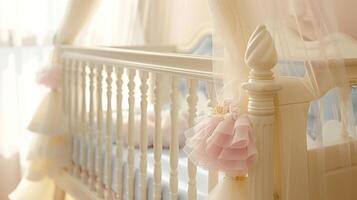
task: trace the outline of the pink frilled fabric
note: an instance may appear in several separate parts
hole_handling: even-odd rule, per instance
[[[197,165],[206,169],[223,171],[230,176],[245,176],[248,172],[249,167],[255,162],[258,153],[256,147],[251,125],[247,114],[237,114],[239,113],[229,111],[229,105],[226,105],[222,107],[217,107],[212,115],[207,117],[202,120],[195,126],[185,132],[187,138],[184,150],[187,154],[190,160]]]
[[[62,79],[61,81],[62,73],[62,67],[59,65],[53,65],[55,66],[46,67],[41,70],[37,75],[37,83],[45,86],[52,89],[56,89],[60,86]]]

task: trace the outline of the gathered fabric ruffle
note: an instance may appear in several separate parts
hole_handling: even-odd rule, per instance
[[[68,118],[62,108],[62,91],[60,90],[61,82],[61,67],[56,65],[51,68],[45,69],[38,74],[37,82],[51,89],[46,95],[39,105],[33,117],[28,126],[28,130],[34,133],[27,157],[27,164],[24,176],[17,188],[8,196],[12,200],[39,199],[52,199],[54,191],[55,185],[52,178],[59,175],[63,169],[68,169],[71,165],[71,139],[68,133]]]
[[[62,65],[56,64],[52,64],[43,68],[37,75],[37,83],[45,86],[51,89],[46,95],[41,102],[38,107],[28,126],[28,130],[35,133],[46,135],[62,135],[68,133],[68,120],[66,115],[62,107],[63,106],[62,97],[61,85],[63,84],[62,77]]]
[[[70,135],[66,134],[64,135],[56,135],[52,136],[40,135],[35,135],[34,137],[28,153],[27,158],[29,164],[28,169],[26,176],[27,179],[34,181],[40,180],[46,176],[54,177],[63,169],[68,169],[71,165],[71,154],[72,148]]]
[[[240,114],[233,112],[225,112],[223,113],[216,113],[203,119],[195,126],[185,132],[187,140],[184,149],[191,161],[195,163],[195,164],[208,170],[217,170],[225,172],[229,176],[245,176],[248,172],[249,167],[254,163],[258,155],[251,125],[247,114]]]
[[[68,132],[68,118],[63,109],[62,96],[62,92],[60,89],[62,82],[62,69],[61,65],[53,64],[51,66],[43,69],[38,75],[37,81],[38,83],[46,86],[51,89],[41,102],[28,126],[28,130],[36,134],[30,147],[29,150],[27,159],[29,162],[28,178],[32,180],[39,180],[48,175],[53,175],[62,169],[69,166],[71,161],[71,141]]]
[[[9,195],[9,199],[14,200],[26,200],[31,199],[42,200],[53,199],[55,188],[55,183],[52,177],[60,176],[61,171],[71,166],[71,141],[68,134],[47,136],[48,135],[35,134],[27,156],[27,165],[22,179],[13,192]]]
[[[62,93],[58,90],[51,90],[44,98],[39,105],[33,117],[28,126],[28,130],[35,133],[51,136],[49,135],[62,135],[68,133],[68,119],[62,108]]]

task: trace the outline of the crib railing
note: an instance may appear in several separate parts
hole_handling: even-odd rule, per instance
[[[162,147],[161,113],[164,102],[163,93],[169,92],[169,99],[171,127],[170,133],[170,181],[169,186],[171,199],[178,199],[179,174],[178,169],[179,147],[178,125],[177,121],[181,105],[179,101],[179,84],[182,80],[186,81],[185,86],[187,90],[186,101],[188,114],[187,121],[188,127],[192,127],[197,116],[197,87],[199,82],[205,83],[208,96],[208,106],[212,107],[216,102],[212,79],[211,59],[189,55],[166,53],[152,53],[131,50],[107,48],[84,48],[62,47],[62,60],[64,67],[63,106],[69,117],[69,127],[73,140],[73,152],[72,156],[73,166],[71,173],[85,184],[100,197],[107,199],[123,199],[124,192],[127,192],[127,199],[134,199],[134,168],[135,146],[134,135],[138,134],[140,138],[140,199],[147,199],[147,158],[148,142],[147,129],[148,105],[153,104],[155,116],[155,129],[153,139],[154,163],[154,185],[153,200],[161,199],[161,188],[162,170],[161,161]],[[188,179],[187,191],[188,199],[196,199],[196,166],[188,160],[187,169]],[[208,192],[218,183],[218,173],[211,170],[208,174]],[[124,105],[128,107],[127,132],[127,141],[123,141],[123,118],[127,116],[123,114]],[[123,174],[122,167],[124,156],[123,151],[125,147],[127,151],[127,163],[128,169],[127,174]],[[140,101],[140,124],[135,124],[135,106]],[[113,170],[117,174],[116,191],[112,190],[113,184]],[[115,142],[115,155],[116,169],[113,169],[112,149]],[[127,191],[122,190],[123,176],[127,176]],[[140,127],[139,134],[134,131],[134,126]],[[154,97],[150,99],[151,93]],[[116,125],[114,130],[112,124]],[[104,148],[104,155],[101,153]]]

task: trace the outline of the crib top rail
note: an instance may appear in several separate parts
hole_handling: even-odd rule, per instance
[[[147,51],[130,49],[101,47],[87,47],[61,46],[61,52],[64,59],[74,59],[84,61],[88,61],[94,64],[103,64],[125,66],[126,68],[130,68],[160,73],[164,73],[191,77],[203,80],[212,80],[213,76],[218,76],[218,74],[213,74],[212,69],[212,59],[208,57],[194,55],[175,53],[170,52],[168,53]]]

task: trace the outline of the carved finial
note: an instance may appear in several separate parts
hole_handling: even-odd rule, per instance
[[[274,42],[270,34],[264,25],[262,25],[257,27],[257,28],[251,36],[248,42],[247,49],[245,55],[245,61],[252,70],[251,75],[260,76],[271,74],[271,69],[276,65],[277,61],[277,53],[275,47]]]
[[[251,68],[249,75],[249,81],[242,85],[243,89],[247,90],[248,94],[251,98],[249,99],[248,112],[255,115],[261,115],[265,116],[269,114],[273,114],[274,112],[273,106],[264,107],[267,105],[265,101],[272,103],[272,99],[275,92],[282,88],[274,80],[272,69],[277,63],[277,54],[272,37],[264,26],[259,26],[254,32],[250,38],[246,52],[245,57],[245,61],[247,65]],[[271,99],[266,99],[268,94],[270,93]],[[258,100],[261,98],[266,100]],[[254,94],[253,96],[252,91]]]

